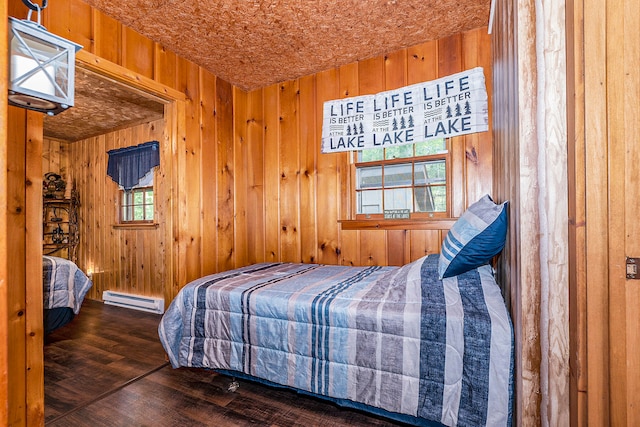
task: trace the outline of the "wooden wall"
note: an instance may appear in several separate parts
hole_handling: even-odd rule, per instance
[[[60,154],[72,156],[69,173],[75,177],[83,204],[94,206],[81,221],[80,267],[110,274],[90,295],[99,298],[105,287],[146,295],[156,295],[162,287],[168,303],[182,285],[202,275],[263,261],[319,262],[333,264],[365,265],[369,264],[400,265],[437,251],[452,221],[421,221],[386,229],[384,224],[342,224],[338,221],[352,219],[354,200],[350,193],[353,172],[349,153],[320,154],[322,107],[325,100],[377,92],[437,78],[478,66],[484,67],[489,95],[492,85],[490,41],[485,29],[478,29],[367,60],[246,93],[220,80],[189,62],[179,59],[157,46],[147,53],[156,59],[144,63],[156,64],[153,70],[137,70],[163,84],[171,84],[186,96],[184,136],[178,136],[174,172],[175,213],[160,213],[174,221],[174,231],[161,244],[174,244],[176,270],[173,277],[165,277],[161,267],[153,277],[144,274],[141,265],[156,265],[161,258],[149,256],[148,231],[116,232],[120,237],[107,236],[105,229],[113,222],[113,206],[97,210],[102,202],[115,203],[111,197],[92,201],[94,190],[82,188],[89,183],[100,183],[106,166],[88,167],[105,161],[103,137],[90,141],[75,142],[59,149]],[[453,214],[458,217],[468,205],[492,190],[493,151],[491,132],[452,139],[452,164]],[[116,261],[98,262],[92,254],[107,254],[115,252],[128,263],[126,268],[118,267]],[[53,160],[53,153],[58,149],[52,141],[51,149],[45,150],[46,162],[65,164],[65,159]],[[98,242],[91,242],[92,227],[102,228]],[[96,11],[94,21],[103,23],[105,19]],[[110,58],[121,61],[124,53]],[[102,39],[94,38],[96,47]],[[118,141],[120,136],[107,136]]]
[[[8,299],[9,289],[8,283],[9,279],[9,265],[8,252],[12,243],[4,237],[0,237],[0,342],[4,345],[0,345],[0,402],[4,402],[0,407],[0,425],[6,425],[10,422],[8,412],[10,391],[9,387],[8,372],[10,367],[8,346],[10,329],[8,316],[10,303]],[[6,58],[0,58],[0,107],[0,184],[0,223],[0,236],[6,236],[9,216],[7,194],[8,186],[7,161],[10,148],[8,142],[8,105],[7,101],[8,89],[8,66]],[[8,30],[7,8],[3,5],[0,9],[0,51],[4,52],[8,51],[8,37],[6,37]],[[19,401],[24,399],[24,393],[18,397]],[[25,286],[24,282],[19,285]],[[21,343],[24,338],[20,337]]]
[[[68,142],[52,139],[44,138],[43,144],[42,163],[42,168],[43,174],[50,172],[59,173],[68,183],[66,190],[65,196],[69,198],[71,190],[72,184],[69,173],[70,169],[69,167],[70,155],[69,151],[70,147]]]
[[[527,331],[537,331],[540,325],[540,279],[537,275],[522,277],[523,257],[534,263],[526,268],[532,270],[539,266],[539,259],[530,256],[539,250],[540,239],[527,239],[524,248],[522,235],[538,229],[538,221],[531,211],[523,212],[521,206],[537,196],[521,188],[521,175],[531,173],[534,162],[525,164],[525,171],[521,171],[522,151],[536,149],[533,144],[525,146],[523,141],[535,141],[535,123],[530,116],[535,109],[524,112],[525,116],[521,118],[520,103],[536,98],[520,91],[523,84],[519,72],[520,56],[531,56],[531,50],[520,53],[518,43],[520,33],[516,38],[518,2],[506,1],[497,1],[493,29],[494,80],[502,84],[494,84],[494,102],[502,107],[494,112],[494,143],[496,162],[494,171],[496,193],[499,200],[510,200],[508,240],[497,267],[499,282],[507,283],[512,304],[511,309],[516,343],[515,350],[515,410],[514,425],[543,425],[541,412],[542,392],[540,373],[541,355],[541,338],[539,333],[528,334]],[[530,70],[524,83],[531,85],[534,78]],[[536,37],[529,32],[523,36],[523,43]],[[527,139],[520,138],[523,133]],[[537,170],[533,167],[534,177]]]
[[[3,376],[8,384],[7,412],[4,425],[40,425],[44,423],[43,344],[44,335],[42,305],[42,177],[41,162],[43,121],[41,114],[9,106],[7,113],[8,127],[6,161],[0,164],[6,173],[2,191],[6,197],[6,218],[5,227],[2,231],[2,239],[10,245],[5,254],[6,265],[0,286],[6,287],[6,300],[2,299],[2,304],[6,304],[7,334],[3,346],[9,349]]]
[[[572,48],[568,51],[570,107],[569,150],[571,158],[569,165],[570,187],[571,282],[572,304],[572,404],[574,425],[640,426],[640,317],[637,312],[640,301],[640,281],[626,278],[626,257],[640,257],[640,228],[638,218],[640,183],[640,145],[636,139],[640,129],[640,37],[637,29],[640,24],[640,2],[636,0],[610,2],[598,0],[575,0],[568,3],[567,31]]]
[[[351,193],[352,167],[349,153],[320,154],[322,104],[327,100],[374,93],[437,78],[478,66],[484,67],[489,95],[492,83],[490,41],[486,27],[355,63],[247,93],[234,89],[234,144],[227,149],[233,150],[233,170],[239,171],[234,178],[234,207],[235,258],[229,265],[243,265],[258,261],[285,261],[356,265],[381,264],[399,265],[437,251],[450,223],[422,222],[386,230],[384,222],[371,224],[339,223],[354,218],[354,201]],[[454,138],[452,142],[452,168],[453,216],[459,216],[467,206],[492,190],[493,155],[491,133],[486,133]]]

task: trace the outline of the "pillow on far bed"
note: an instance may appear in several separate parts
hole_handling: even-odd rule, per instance
[[[503,249],[505,243],[507,227],[507,212],[508,200],[498,206],[487,194],[478,201],[470,206],[451,228],[442,244],[438,269],[440,279],[455,276],[478,267],[488,262]]]

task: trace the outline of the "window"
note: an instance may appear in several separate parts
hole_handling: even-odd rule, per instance
[[[131,190],[126,190],[120,187],[120,223],[152,223],[154,220],[154,190],[153,186],[154,180],[154,170],[150,170]]]
[[[357,159],[355,163],[356,199],[356,213],[358,218],[383,218],[385,211],[407,210],[412,218],[448,217],[449,209],[448,180],[449,168],[449,160],[448,139],[438,139],[417,143],[386,148],[363,150],[356,153]]]
[[[136,222],[153,222],[154,216],[154,196],[153,187],[140,187],[128,191],[122,190],[121,193],[121,223]]]

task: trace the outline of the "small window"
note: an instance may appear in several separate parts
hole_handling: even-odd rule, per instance
[[[120,213],[121,223],[128,223],[153,222],[154,218],[154,191],[152,186],[150,187],[138,187],[128,191],[121,190],[121,206]]]
[[[150,170],[144,177],[139,180],[138,184],[128,191],[120,187],[120,223],[152,223],[154,220],[154,170]]]
[[[355,164],[356,198],[356,213],[359,218],[382,218],[385,211],[408,210],[411,217],[447,217],[449,212],[448,175],[449,152],[446,139],[438,139],[418,143],[387,148],[371,149],[357,152],[357,160]]]

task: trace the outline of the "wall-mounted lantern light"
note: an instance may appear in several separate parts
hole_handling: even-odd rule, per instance
[[[27,20],[19,20],[9,16],[9,87],[8,102],[12,105],[46,113],[50,115],[55,115],[74,105],[74,95],[75,53],[83,47],[49,32],[40,24],[40,14],[47,4],[45,0],[42,6],[33,3],[29,0],[22,0],[29,9]],[[31,15],[33,11],[37,11],[37,22],[31,21]]]

